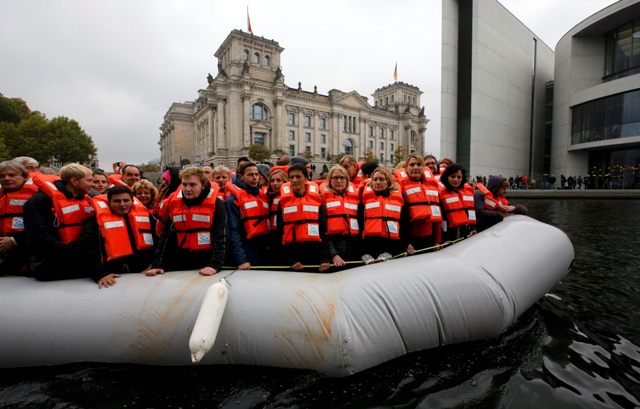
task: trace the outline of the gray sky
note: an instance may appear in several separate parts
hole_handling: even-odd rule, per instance
[[[57,0],[3,0],[0,15],[0,94],[25,99],[32,110],[42,111],[50,118],[63,115],[76,119],[97,145],[101,166],[107,168],[116,159],[138,164],[159,157],[159,128],[170,103],[196,99],[198,89],[205,87],[207,73],[217,74],[217,63],[213,54],[232,29],[246,30],[246,8],[248,4],[254,34],[278,41],[284,49],[281,62],[286,84],[294,87],[300,80],[304,89],[311,90],[315,84],[321,94],[334,88],[346,91],[355,90],[368,98],[376,88],[392,83],[393,65],[398,62],[398,80],[418,86],[423,91],[422,100],[429,123],[427,131],[427,150],[439,155],[440,117],[440,74],[441,0],[369,0],[304,2],[287,0],[251,0],[243,2],[211,0],[158,1],[154,0]],[[578,0],[525,2],[521,0],[500,0],[508,9],[552,48],[562,36],[576,24],[614,1],[608,0]]]

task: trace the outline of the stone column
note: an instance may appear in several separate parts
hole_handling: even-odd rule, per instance
[[[224,148],[229,146],[229,142],[226,134],[225,135],[224,123],[224,119],[225,115],[224,111],[225,107],[225,101],[222,99],[218,99],[217,104],[216,112],[217,126],[217,141],[218,145],[216,146],[216,150]]]
[[[205,158],[210,159],[210,152],[216,150],[215,146],[214,129],[215,131],[214,124],[214,107],[210,104],[208,107],[208,139],[206,144],[205,142],[206,149]]]
[[[243,106],[242,115],[243,143],[242,147],[247,148],[251,144],[250,125],[249,120],[250,114],[250,106],[249,95],[246,93],[242,93],[242,100],[243,101],[242,108]]]

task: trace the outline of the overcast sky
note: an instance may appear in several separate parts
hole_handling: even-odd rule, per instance
[[[62,115],[76,119],[97,145],[101,166],[107,169],[112,161],[123,160],[133,164],[159,158],[159,128],[170,103],[196,99],[198,89],[207,87],[206,73],[217,74],[217,62],[213,54],[232,29],[246,30],[246,8],[248,4],[254,34],[278,41],[284,49],[281,62],[286,84],[296,87],[299,80],[305,90],[312,90],[315,84],[323,95],[334,88],[346,91],[355,90],[368,98],[376,88],[392,83],[393,65],[398,62],[398,80],[418,86],[423,91],[422,100],[429,123],[427,131],[427,150],[439,155],[440,116],[441,0],[370,0],[305,2],[285,0],[250,0],[245,2],[210,0],[161,1],[103,0],[2,0],[0,11],[0,92],[6,96],[23,98],[33,110],[39,110],[51,118]],[[562,36],[576,24],[614,1],[608,0],[540,0],[533,2],[502,0],[502,4],[552,48]]]

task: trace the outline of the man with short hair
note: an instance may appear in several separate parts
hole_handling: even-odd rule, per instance
[[[98,283],[98,288],[106,288],[116,284],[116,279],[125,273],[136,273],[144,271],[150,264],[153,255],[154,243],[154,222],[147,208],[139,202],[135,201],[131,190],[125,186],[115,186],[107,190],[106,198],[103,194],[92,199],[92,205],[95,211],[95,217],[88,219],[83,228],[78,245],[78,249],[85,259],[87,274]]]
[[[125,185],[131,188],[136,182],[140,181],[142,173],[138,167],[134,165],[130,164],[126,164],[123,162],[117,162],[113,164],[113,168],[115,173],[108,177],[110,183],[114,185]]]
[[[202,168],[207,178],[210,182],[213,182],[214,180],[214,168],[208,165],[206,165],[202,167]]]
[[[78,239],[82,229],[82,223],[94,213],[87,194],[91,187],[92,177],[92,171],[84,166],[73,162],[61,168],[59,179],[50,175],[34,174],[33,179],[40,191],[24,204],[24,221],[28,245],[31,255],[30,265],[32,271],[38,280],[52,280],[83,277],[86,273],[80,259],[80,255],[76,248]]]

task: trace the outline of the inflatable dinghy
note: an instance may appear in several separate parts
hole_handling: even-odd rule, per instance
[[[84,362],[134,363],[158,365],[238,364],[311,369],[332,376],[347,376],[411,352],[450,344],[496,337],[557,283],[570,269],[574,256],[573,246],[565,234],[556,228],[525,216],[511,216],[492,228],[437,252],[411,256],[328,274],[281,271],[224,271],[213,277],[203,277],[194,272],[173,272],[154,277],[135,274],[122,276],[115,287],[100,289],[89,279],[43,282],[23,277],[1,277],[0,284],[0,366],[5,368]]]

